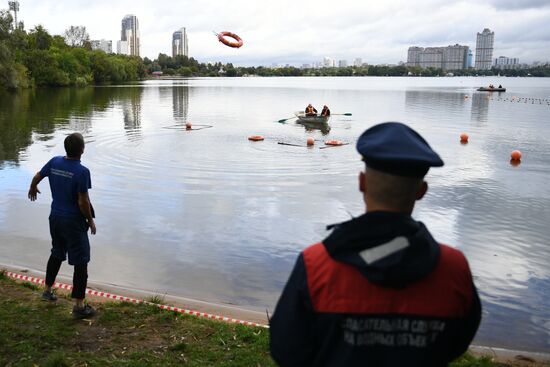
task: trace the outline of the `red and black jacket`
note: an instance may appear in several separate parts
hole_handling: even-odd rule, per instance
[[[445,366],[466,351],[478,328],[481,316],[481,306],[467,261],[460,251],[436,242],[422,223],[415,221],[407,215],[374,211],[337,226],[330,236],[322,242],[309,247],[300,255],[270,321],[272,358],[281,366]]]

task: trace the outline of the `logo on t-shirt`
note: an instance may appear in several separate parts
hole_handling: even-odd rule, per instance
[[[66,171],[53,168],[51,170],[51,174],[68,178],[72,178],[74,174],[73,172]]]

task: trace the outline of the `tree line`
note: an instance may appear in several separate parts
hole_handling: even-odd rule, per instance
[[[0,88],[9,89],[25,88],[35,86],[65,86],[107,83],[118,83],[146,78],[147,71],[143,62],[140,58],[123,55],[109,54],[99,50],[92,50],[85,27],[73,26],[66,31],[64,36],[56,35],[50,35],[44,27],[39,25],[27,32],[21,27],[14,27],[10,12],[0,10]]]
[[[202,64],[191,58],[180,56],[173,58],[164,54],[159,54],[159,58],[153,61],[144,58],[148,72],[160,71],[165,75],[175,75],[187,77],[198,76],[208,76],[212,77],[221,76],[233,77],[250,76],[330,76],[334,77],[357,76],[417,76],[421,77],[446,76],[450,74],[457,76],[519,76],[550,77],[550,65],[543,65],[531,68],[521,69],[509,69],[505,70],[493,68],[489,70],[464,69],[460,70],[445,70],[438,68],[422,68],[418,66],[394,65],[370,65],[339,67],[307,68],[299,68],[290,66],[271,68],[261,66],[257,67],[234,67],[231,63],[225,64],[220,63],[210,64]]]

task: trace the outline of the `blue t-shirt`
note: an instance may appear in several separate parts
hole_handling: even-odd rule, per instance
[[[51,215],[70,217],[82,217],[78,203],[78,193],[86,193],[91,187],[90,171],[77,160],[68,159],[62,156],[58,156],[51,159],[40,171],[40,176],[49,178],[53,201],[51,207]]]

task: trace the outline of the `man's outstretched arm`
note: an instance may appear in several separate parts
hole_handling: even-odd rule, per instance
[[[38,184],[40,183],[43,178],[39,171],[37,172],[33,178],[31,182],[30,187],[28,193],[28,197],[31,201],[35,201],[37,198],[37,194],[41,193],[40,192],[38,188]]]

